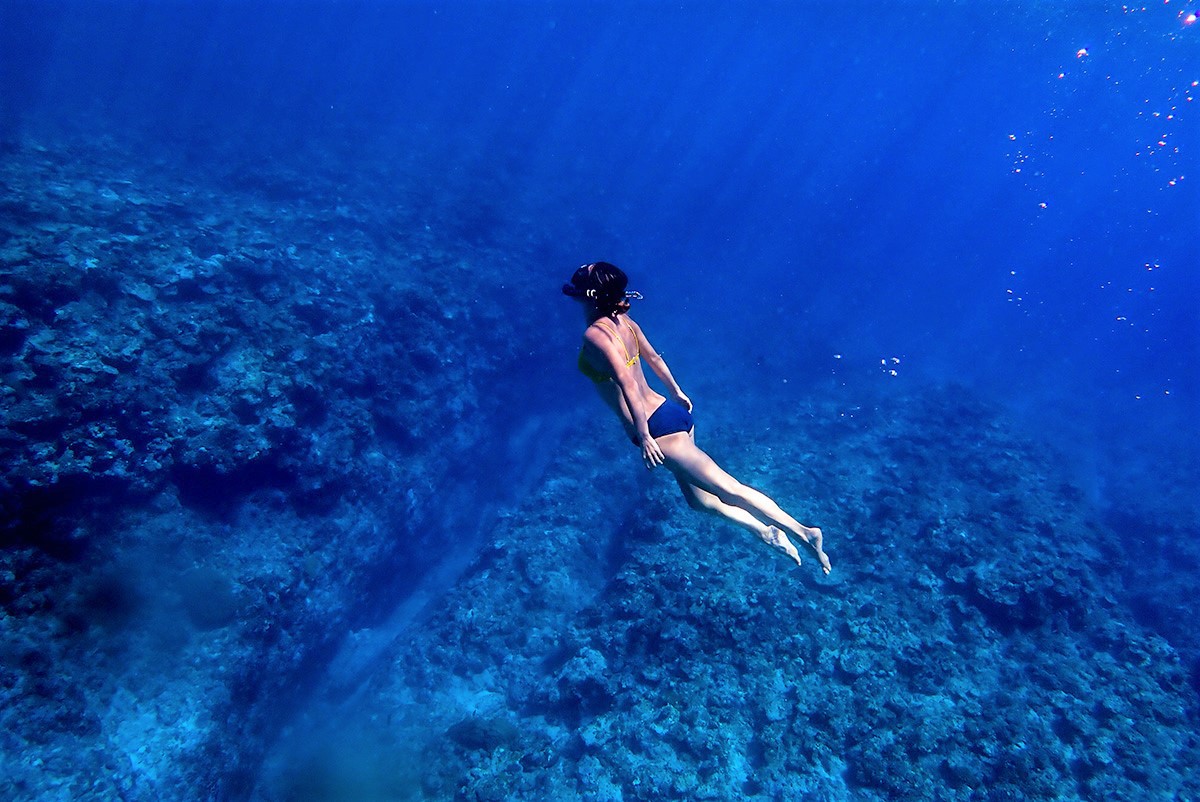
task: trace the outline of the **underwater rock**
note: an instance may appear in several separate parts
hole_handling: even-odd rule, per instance
[[[613,694],[609,687],[607,662],[601,653],[591,648],[584,648],[564,665],[559,673],[556,685],[558,692],[556,703],[581,715],[593,715],[607,709],[612,704]]]
[[[513,745],[519,739],[519,731],[514,725],[505,719],[499,717],[483,718],[472,716],[452,725],[446,732],[447,737],[464,750],[491,752],[498,748]]]

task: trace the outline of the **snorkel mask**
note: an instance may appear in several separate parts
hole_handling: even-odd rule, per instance
[[[626,292],[628,278],[621,269],[607,262],[597,262],[580,266],[573,275],[570,282],[562,286],[562,293],[570,297],[584,298],[600,303],[604,301],[614,303],[622,299],[640,301],[643,297],[639,291]]]

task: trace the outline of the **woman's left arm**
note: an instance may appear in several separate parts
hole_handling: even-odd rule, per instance
[[[637,323],[627,317],[633,326],[638,337],[642,357],[667,388],[672,398],[690,412],[692,411],[692,402],[683,392],[671,372],[665,361],[652,346]]]

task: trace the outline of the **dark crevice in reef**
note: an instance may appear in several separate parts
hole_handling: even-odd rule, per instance
[[[444,562],[462,557],[454,551],[468,548],[481,535],[486,535],[495,520],[495,511],[509,502],[534,478],[539,468],[530,462],[536,451],[513,451],[513,443],[480,442],[474,451],[456,458],[456,464],[445,467],[445,475],[454,488],[413,517],[393,521],[388,531],[392,542],[355,582],[354,601],[343,610],[338,628],[306,652],[301,663],[280,682],[266,681],[255,672],[239,678],[231,684],[230,719],[250,727],[232,740],[259,746],[255,749],[244,749],[235,756],[236,764],[221,776],[217,786],[221,798],[247,798],[257,783],[264,752],[269,749],[284,726],[315,703],[340,703],[356,690],[378,661],[347,668],[337,662],[344,632],[366,631],[386,623],[386,619],[420,587],[423,578]],[[496,410],[489,416],[490,428],[502,430],[512,427]],[[510,484],[501,487],[488,479],[504,468]],[[202,759],[205,763],[216,756],[218,746],[209,744]],[[336,664],[340,674],[331,677],[330,670]],[[470,738],[465,728],[457,736]],[[390,637],[402,634],[396,629]]]
[[[220,517],[229,517],[249,494],[265,489],[288,491],[295,488],[297,479],[296,475],[269,459],[261,459],[227,469],[214,465],[176,465],[171,472],[171,480],[177,489],[180,500],[187,506],[203,513]]]
[[[0,547],[33,547],[53,560],[66,564],[83,561],[91,554],[93,545],[85,521],[102,519],[106,514],[122,505],[142,498],[141,494],[131,493],[129,483],[114,477],[71,476],[49,486],[20,488],[5,496],[7,503],[16,500],[15,506],[1,509],[6,524],[0,529]]]
[[[383,541],[377,555],[359,570],[349,602],[339,612],[339,620],[305,651],[300,663],[278,681],[264,679],[255,672],[233,681],[229,715],[234,736],[222,731],[220,739],[255,746],[238,751],[232,769],[221,774],[215,786],[221,798],[245,798],[256,785],[264,753],[299,711],[317,703],[337,703],[356,691],[375,663],[345,665],[343,635],[393,627],[392,613],[419,591],[431,574],[437,574],[437,594],[454,578],[454,569],[445,567],[473,551],[475,542],[488,535],[498,510],[516,499],[545,467],[546,453],[537,447],[554,432],[554,425],[547,426],[534,399],[551,396],[544,377],[533,377],[518,388],[495,380],[490,370],[479,372],[479,384],[498,389],[476,403],[469,416],[455,415],[447,422],[456,429],[466,427],[470,435],[454,434],[460,446],[445,451],[446,437],[439,433],[431,437],[412,415],[397,406],[397,394],[412,403],[427,422],[431,403],[415,385],[386,386],[366,396],[372,407],[373,436],[391,460],[428,459],[432,448],[439,459],[434,487],[413,497],[411,488],[392,488],[399,497],[380,497],[377,502],[384,512]],[[418,372],[441,366],[431,354],[418,353],[411,363]],[[227,747],[207,746],[201,764],[211,768],[216,752],[228,759]],[[264,648],[271,649],[278,627],[264,632]],[[379,404],[390,410],[381,416]],[[516,421],[508,417],[519,410]]]

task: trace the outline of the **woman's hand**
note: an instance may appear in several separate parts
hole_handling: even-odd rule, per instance
[[[642,437],[642,446],[643,458],[647,469],[651,469],[657,465],[663,464],[665,458],[660,448],[654,438],[647,434]]]
[[[674,401],[682,406],[690,413],[693,411],[693,405],[689,397],[680,390],[677,389],[672,393]]]

